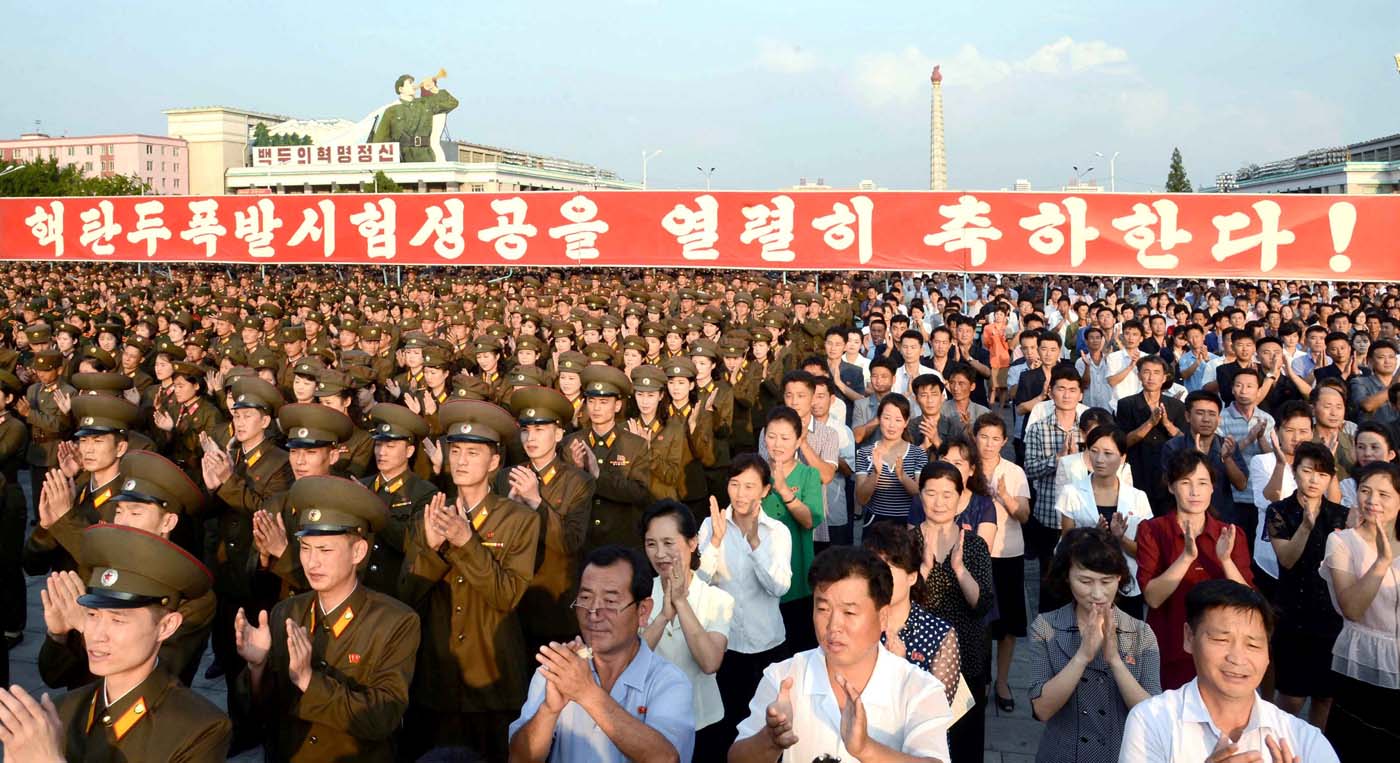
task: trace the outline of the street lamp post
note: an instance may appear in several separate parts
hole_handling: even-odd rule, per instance
[[[1116,159],[1120,154],[1120,152],[1114,152],[1110,158],[1109,156],[1110,172],[1110,192],[1116,191],[1116,182],[1115,165]],[[1095,155],[1101,158],[1104,158],[1104,153],[1095,151]]]
[[[1075,174],[1075,181],[1076,185],[1081,184],[1084,177],[1093,171],[1094,167],[1089,167],[1081,171],[1077,164],[1071,167]]]
[[[662,153],[663,149],[658,149],[652,152],[642,149],[642,189],[646,190],[648,186],[647,176],[647,167],[649,160]]]
[[[707,193],[711,188],[711,174],[715,171],[715,167],[711,167],[707,170],[700,166],[696,166],[698,171],[705,176],[706,182],[706,187]]]

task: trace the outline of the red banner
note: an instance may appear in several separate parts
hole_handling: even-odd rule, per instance
[[[584,191],[507,194],[358,194],[194,197],[0,198],[0,260],[457,265],[711,267],[780,270],[874,270],[1059,273],[1400,281],[1400,196],[1185,194],[1160,195],[937,192],[675,192]]]

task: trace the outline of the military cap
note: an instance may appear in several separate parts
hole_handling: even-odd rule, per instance
[[[358,337],[362,331],[362,327],[359,321],[352,318],[340,322],[339,331],[349,333]]]
[[[286,326],[279,329],[277,333],[278,342],[286,343],[297,342],[306,340],[306,335],[304,327],[300,325]]]
[[[502,349],[502,344],[498,338],[490,335],[485,335],[476,339],[473,343],[473,354],[490,353],[500,353]]]
[[[197,364],[186,361],[182,359],[177,360],[172,359],[171,365],[175,375],[182,376],[192,380],[203,380],[208,370]]]
[[[748,351],[745,343],[726,341],[719,346],[719,353],[720,357],[744,357]]]
[[[153,348],[152,343],[147,339],[137,334],[133,334],[125,339],[125,345],[136,348],[143,356],[148,355]]]
[[[313,357],[308,357],[299,360],[293,369],[293,374],[309,377],[313,379],[318,379],[320,375],[326,368],[324,364],[319,358]]]
[[[575,329],[572,323],[567,321],[555,321],[550,324],[553,337],[571,337],[575,336]]]
[[[254,376],[244,376],[233,382],[230,389],[234,400],[232,410],[251,408],[261,410],[275,416],[285,403],[285,399],[281,391],[274,385]]]
[[[688,300],[695,301],[698,297],[697,292],[693,289],[689,288],[684,288],[679,291],[679,298],[682,300]]]
[[[436,345],[423,348],[423,365],[430,368],[441,369],[449,368],[451,364],[451,358],[448,352],[441,347]]]
[[[661,391],[665,389],[667,378],[662,369],[654,365],[642,365],[633,369],[631,373],[631,379],[636,392],[647,391]]]
[[[517,389],[510,397],[510,408],[521,425],[554,423],[563,426],[571,421],[574,411],[572,404],[563,394],[554,389],[541,386],[533,386]]]
[[[329,346],[320,346],[312,350],[312,356],[320,360],[327,367],[336,362],[337,358],[337,353],[335,349]]]
[[[159,605],[175,611],[181,603],[203,597],[212,588],[213,576],[196,558],[170,541],[137,528],[102,523],[89,527],[83,534],[81,561],[92,569],[85,594],[77,599],[81,606],[96,609],[126,609]]]
[[[274,302],[269,301],[263,304],[259,310],[264,317],[276,320],[281,319],[284,315],[284,311],[281,306]]]
[[[647,337],[664,338],[667,329],[659,323],[651,322],[646,322],[640,328],[640,334],[643,338]]]
[[[531,365],[521,365],[511,370],[507,377],[507,382],[515,387],[523,387],[541,385],[545,382],[543,373],[538,367]]]
[[[68,322],[60,322],[53,330],[53,334],[65,333],[75,340],[81,337],[82,333],[80,329]]]
[[[490,400],[493,396],[493,391],[490,385],[479,377],[463,373],[453,377],[451,381],[453,390],[452,396],[457,399],[480,400]]]
[[[163,354],[168,356],[172,360],[182,360],[186,358],[186,353],[184,345],[177,344],[167,336],[162,335],[155,340],[154,349],[157,355]]]
[[[611,364],[615,359],[612,348],[607,344],[600,342],[595,342],[586,346],[583,351],[590,361]]]
[[[703,322],[719,325],[723,322],[724,318],[722,311],[714,307],[708,307],[700,313],[701,318]]]
[[[93,394],[97,393],[116,394],[133,387],[134,383],[132,379],[120,373],[112,372],[96,372],[94,373],[76,373],[70,379],[70,383],[81,393]]]
[[[756,300],[760,300],[766,302],[771,301],[774,294],[773,290],[766,286],[758,286],[753,291],[753,298]]]
[[[674,319],[664,324],[664,330],[666,334],[676,334],[682,337],[687,333],[688,329],[685,323],[678,319]]]
[[[71,403],[72,414],[77,426],[74,437],[120,432],[128,429],[141,418],[141,411],[137,406],[124,398],[116,396],[88,394],[75,396]]]
[[[354,423],[344,414],[326,406],[315,403],[285,404],[278,413],[278,425],[287,437],[286,447],[290,448],[327,446],[345,442],[353,435]]]
[[[697,356],[706,357],[712,360],[718,360],[719,356],[719,349],[715,342],[707,339],[698,339],[691,343],[688,352],[688,357],[695,357]]]
[[[635,350],[644,354],[648,350],[647,344],[644,339],[638,336],[633,335],[622,338],[621,347],[624,350],[630,349]]]
[[[641,302],[635,301],[628,304],[623,310],[623,316],[636,316],[644,319],[646,312],[645,306]]]
[[[532,350],[538,353],[544,352],[545,348],[544,342],[534,335],[526,335],[519,338],[516,343],[517,352],[520,350]]]
[[[532,322],[538,326],[542,323],[542,319],[538,311],[531,309],[524,309],[519,312],[521,323],[527,322]]]
[[[517,436],[518,430],[514,416],[504,409],[488,401],[456,399],[448,401],[439,408],[439,420],[443,426],[446,442],[472,442],[492,444],[506,443]]]
[[[205,500],[202,491],[179,466],[162,456],[153,452],[144,450],[133,450],[124,455],[119,463],[120,491],[111,499],[116,502],[126,501],[155,504],[167,512],[179,514],[196,512]],[[88,399],[111,400],[116,398],[91,397]]]
[[[741,291],[736,292],[733,300],[735,304],[742,303],[746,304],[752,307],[754,299],[753,295],[746,291]]]
[[[0,390],[17,395],[24,390],[24,386],[15,374],[9,370],[4,369],[0,369]]]
[[[119,338],[123,335],[124,327],[119,323],[111,322],[98,323],[96,328],[99,335],[103,333],[108,333]]]
[[[249,315],[238,322],[239,329],[251,329],[261,332],[263,329],[263,321],[259,316],[253,315]]]
[[[36,323],[25,328],[24,332],[30,344],[40,344],[52,342],[52,330],[49,325],[42,323]]]
[[[63,357],[62,353],[55,349],[48,349],[35,353],[32,362],[32,366],[34,370],[40,370],[45,371],[62,369],[63,361]]]
[[[668,378],[677,377],[683,377],[693,379],[698,375],[694,364],[689,357],[671,358],[663,363],[662,369]]]
[[[254,369],[260,369],[264,368],[278,370],[281,364],[281,358],[273,351],[265,347],[261,347],[247,357],[248,366]]]
[[[814,296],[810,293],[805,291],[801,291],[794,294],[792,298],[792,303],[795,305],[809,305],[813,302]]]
[[[389,510],[384,501],[376,493],[357,481],[334,476],[316,475],[295,480],[288,494],[288,501],[298,519],[298,526],[294,534],[298,537],[348,534],[363,535],[381,530],[388,522]]]
[[[345,372],[335,369],[325,369],[317,376],[317,385],[314,394],[317,398],[344,394],[355,387],[354,382]]]
[[[89,360],[101,370],[106,371],[110,371],[116,368],[116,358],[109,352],[96,345],[88,345],[83,350],[81,354],[81,358]]]
[[[557,361],[557,372],[561,373],[565,372],[580,373],[589,366],[589,357],[581,352],[571,351],[560,354]]]
[[[186,336],[184,343],[185,347],[195,346],[208,350],[210,345],[210,338],[204,331],[195,331]]]
[[[424,348],[430,344],[429,337],[421,331],[408,331],[402,335],[402,349]]]
[[[763,316],[762,321],[762,325],[769,328],[776,329],[786,328],[790,317],[780,311],[768,311]]]
[[[374,341],[378,341],[382,339],[384,335],[384,329],[378,324],[367,324],[364,329],[361,335],[361,340]]]
[[[604,309],[608,304],[608,299],[602,295],[595,292],[585,296],[585,304],[592,309]]]
[[[487,328],[485,335],[479,339],[495,339],[499,345],[504,345],[504,339],[510,335],[510,330],[504,323],[495,323]]]
[[[456,309],[448,312],[446,318],[448,325],[457,326],[465,326],[470,324],[470,320],[466,312],[460,309]],[[429,316],[425,312],[425,318]]]
[[[603,365],[589,365],[581,371],[581,379],[583,386],[583,394],[587,397],[630,397],[633,392],[631,381],[622,371],[611,366]]]
[[[375,440],[404,440],[413,441],[425,437],[429,434],[428,426],[422,417],[401,405],[390,403],[378,403],[370,410],[369,417],[372,427],[371,437]]]
[[[374,370],[369,364],[370,358],[366,355],[352,356],[344,365],[343,369],[352,382],[353,388],[357,390],[366,389],[377,381]]]

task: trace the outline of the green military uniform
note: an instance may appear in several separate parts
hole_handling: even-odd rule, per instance
[[[60,411],[53,394],[59,392],[71,396],[76,393],[74,388],[60,380],[47,385],[37,381],[29,386],[25,396],[29,410],[27,416],[30,438],[25,458],[31,473],[32,498],[36,507],[47,470],[57,466],[57,451],[59,443],[67,439],[72,429],[71,415]],[[55,350],[44,350],[36,354],[32,361],[34,370],[58,370],[62,354]]]
[[[132,451],[122,458],[116,493],[102,503],[103,520],[110,520],[119,504],[126,502],[154,504],[164,512],[180,515],[197,513],[204,500],[203,492],[177,466],[160,455],[147,451]],[[216,594],[210,590],[195,598],[182,600],[177,610],[182,616],[181,626],[160,646],[160,664],[165,671],[189,686],[209,638],[216,610]],[[81,633],[71,632],[67,634],[47,634],[39,655],[39,669],[44,682],[51,687],[75,687],[93,679],[87,672],[87,658]],[[55,534],[77,559],[85,558],[86,527],[68,520],[79,515],[71,511],[55,527]],[[78,437],[104,430],[108,432],[125,422],[118,419],[104,419],[99,411],[96,416],[81,416]],[[80,564],[79,575],[89,577],[91,570]]]
[[[701,401],[678,408],[668,399],[660,404],[666,407],[663,426],[650,440],[652,493],[657,498],[670,498],[684,502],[696,511],[702,511],[708,516],[708,507],[704,467],[714,461],[713,417]],[[693,380],[696,372],[692,361],[688,358],[678,358],[667,361],[662,370],[666,377],[683,377]],[[689,425],[693,412],[696,419],[695,427]]]
[[[436,745],[467,744],[490,761],[506,758],[506,732],[524,700],[531,668],[516,610],[533,576],[541,524],[538,514],[517,502],[488,492],[478,505],[464,509],[474,532],[460,548],[447,542],[436,548],[428,547],[423,522],[415,522],[408,535],[400,592],[421,613],[423,634],[404,739],[424,750]],[[515,422],[509,413],[486,401],[452,400],[441,411],[447,450],[453,442],[471,442],[497,446],[507,437],[515,437]]]
[[[394,104],[385,109],[375,128],[372,141],[378,143],[398,143],[400,147],[400,162],[430,162],[436,159],[431,147],[432,117],[437,114],[444,114],[456,108],[459,102],[444,89],[430,94]]]
[[[577,618],[571,605],[575,597],[579,565],[588,528],[594,490],[592,475],[556,456],[541,469],[528,462],[523,467],[533,470],[539,482],[540,503],[535,510],[542,522],[533,578],[519,605],[521,622],[531,651],[550,641],[568,641],[578,634]],[[511,408],[522,426],[552,424],[564,430],[573,413],[573,407],[559,391],[540,387],[525,387],[512,394]],[[497,480],[497,493],[510,494],[509,469],[502,469]]]
[[[268,617],[272,643],[256,690],[248,668],[239,678],[232,699],[265,723],[268,761],[395,761],[392,739],[407,706],[420,634],[419,618],[410,607],[385,594],[359,584],[348,598],[329,611],[322,611],[317,591],[307,592],[279,602]],[[372,533],[383,529],[389,512],[381,499],[359,483],[334,476],[309,476],[295,483],[288,498],[301,520],[296,536],[353,535],[370,542]],[[304,692],[292,683],[288,670],[287,625],[289,620],[306,628],[311,642],[311,676]]]
[[[727,502],[728,472],[732,456],[731,442],[735,431],[735,417],[736,403],[733,387],[723,378],[724,367],[719,348],[713,341],[701,340],[694,343],[691,348],[691,357],[702,356],[709,358],[713,365],[709,382],[697,390],[697,405],[707,412],[711,422],[711,440],[713,452],[713,461],[704,463],[705,491],[708,497],[713,497],[723,505]]]
[[[185,761],[203,763],[226,760],[230,736],[230,722],[225,714],[157,664],[146,678],[120,698],[108,704],[103,680],[64,695],[57,704],[66,761]],[[82,561],[93,570],[86,594],[78,599],[81,606],[99,609],[154,605],[172,609],[208,594],[212,580],[200,563],[166,539],[132,528],[104,524],[86,530]]]
[[[377,532],[367,561],[363,581],[369,588],[394,596],[399,596],[398,581],[404,559],[405,539],[415,518],[419,519],[429,500],[440,491],[430,482],[420,477],[409,468],[399,474],[386,477],[382,472],[363,478],[362,482],[383,499],[389,510],[385,526]],[[374,440],[404,440],[417,447],[421,439],[428,434],[427,426],[421,418],[405,407],[389,403],[380,403],[370,411]]]
[[[373,443],[368,433],[358,427],[353,427],[349,437],[342,441],[343,450],[332,465],[332,474],[359,480],[369,473],[373,459]],[[353,393],[353,381],[346,373],[336,370],[324,370],[319,375],[315,395],[318,400],[327,397]]]
[[[650,490],[651,462],[649,449],[644,439],[614,426],[604,433],[596,432],[591,425],[585,424],[581,430],[570,435],[563,444],[563,453],[569,453],[572,440],[581,439],[594,454],[598,467],[588,535],[584,551],[614,543],[640,548],[642,543],[638,528],[641,512],[653,500]],[[594,365],[583,369],[583,395],[625,399],[632,394],[632,383],[620,370],[608,366]]]
[[[202,468],[203,448],[200,442],[200,435],[205,434],[217,441],[225,430],[227,422],[216,406],[203,396],[196,395],[193,399],[182,404],[175,400],[174,424],[171,430],[154,429],[154,438],[157,449],[177,464],[199,484],[203,484]],[[203,379],[205,373],[202,367],[183,361],[172,362],[176,374],[196,382]]]

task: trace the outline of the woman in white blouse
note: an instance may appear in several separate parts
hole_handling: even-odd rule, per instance
[[[1400,560],[1396,560],[1397,515],[1400,511],[1400,465],[1379,461],[1363,468],[1357,475],[1357,504],[1359,523],[1355,528],[1335,531],[1328,536],[1325,555],[1319,573],[1327,581],[1334,605],[1344,618],[1342,630],[1333,647],[1334,699],[1325,732],[1342,761],[1385,758],[1384,750],[1397,750],[1400,738],[1400,638]]]
[[[1137,619],[1144,618],[1142,593],[1137,582],[1136,539],[1138,524],[1153,517],[1149,499],[1143,491],[1123,483],[1118,474],[1124,461],[1127,448],[1126,435],[1115,426],[1103,425],[1090,431],[1084,442],[1085,452],[1090,463],[1090,475],[1073,482],[1057,496],[1056,510],[1061,514],[1061,534],[1077,527],[1097,527],[1109,530],[1120,545],[1126,558],[1130,572],[1118,605],[1124,612]]]
[[[715,674],[719,669],[726,650],[734,608],[734,599],[730,594],[698,578],[692,570],[699,565],[698,530],[694,515],[686,505],[674,500],[663,500],[648,506],[641,519],[645,552],[658,576],[653,579],[652,618],[642,634],[649,647],[682,670],[691,681],[694,693],[695,750],[700,759],[722,759],[726,753],[728,740],[715,739],[724,710]]]
[[[729,470],[728,492],[731,506],[722,511],[712,498],[710,516],[702,523],[697,540],[700,551],[699,577],[732,597],[734,604],[727,649],[716,677],[724,709],[724,718],[715,731],[724,750],[732,743],[737,725],[746,717],[748,705],[765,668],[790,656],[784,648],[786,634],[778,603],[791,585],[792,536],[786,525],[762,512],[762,501],[770,489],[772,477],[767,461],[753,453],[734,457]]]

